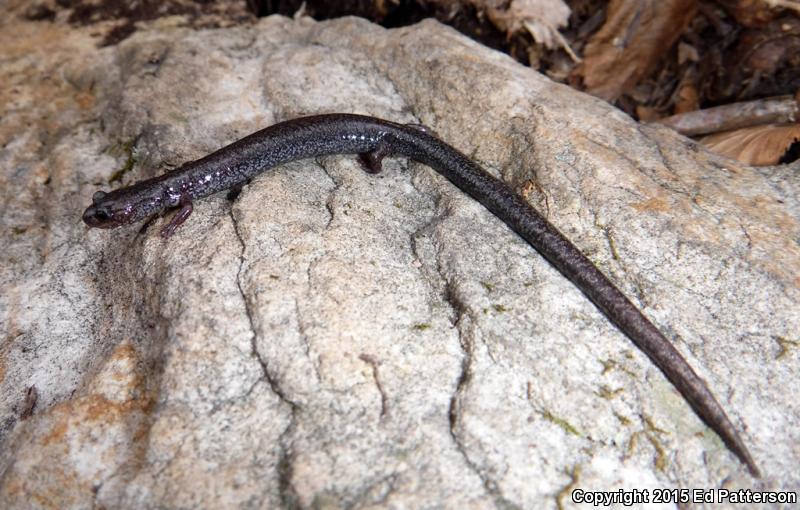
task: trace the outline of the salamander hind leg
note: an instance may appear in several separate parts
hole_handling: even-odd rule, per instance
[[[379,174],[382,170],[382,160],[391,153],[386,147],[382,145],[372,151],[358,154],[359,160],[363,169],[368,173],[373,174]]]

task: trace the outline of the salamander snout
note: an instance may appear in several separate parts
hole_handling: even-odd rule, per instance
[[[120,213],[114,205],[114,201],[107,199],[109,194],[98,190],[92,197],[92,204],[84,212],[82,218],[85,224],[90,227],[99,228],[113,228],[123,224],[125,215]]]
[[[113,214],[103,208],[100,208],[94,205],[90,205],[84,212],[82,218],[85,224],[90,227],[99,228],[113,228],[118,226],[121,224],[113,218]]]

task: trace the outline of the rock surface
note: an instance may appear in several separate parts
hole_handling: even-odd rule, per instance
[[[598,100],[559,85],[433,22],[389,31],[355,18],[321,23],[272,17],[244,27],[198,31],[152,22],[118,45],[99,49],[89,30],[16,20],[13,32],[1,27],[0,154],[2,206],[0,397],[0,508],[354,507],[572,508],[571,490],[705,488],[800,491],[800,246],[800,184],[796,168],[751,169],[717,157],[665,128],[641,126]],[[94,190],[116,188],[203,155],[278,120],[320,112],[360,112],[403,122],[421,122],[526,195],[659,325],[706,381],[742,432],[765,477],[753,479],[652,364],[555,270],[495,218],[427,167],[393,158],[379,177],[364,174],[353,157],[330,157],[289,164],[257,177],[235,197],[222,194],[196,203],[194,215],[167,243],[158,237],[156,225],[89,231],[79,219]],[[25,398],[32,385],[39,399]]]

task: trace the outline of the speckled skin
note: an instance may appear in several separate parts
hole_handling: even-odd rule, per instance
[[[190,215],[192,201],[240,185],[265,170],[289,161],[331,154],[359,154],[367,172],[378,173],[384,156],[404,156],[430,166],[484,206],[524,239],[574,284],[657,365],[697,413],[722,439],[755,476],[760,476],[755,463],[733,425],[709,389],[664,335],[567,239],[521,197],[464,155],[417,125],[403,125],[370,117],[346,114],[328,114],[301,118],[279,123],[250,135],[199,160],[188,163],[166,174],[109,193],[97,192],[82,218],[91,227],[111,228],[143,219],[167,208],[181,206],[178,214],[161,232],[166,238]]]

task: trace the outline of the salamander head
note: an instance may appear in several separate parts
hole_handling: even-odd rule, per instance
[[[96,191],[92,198],[92,204],[84,212],[82,218],[85,224],[91,227],[108,229],[117,227],[130,222],[130,206],[125,201],[115,200],[112,196],[114,192],[108,193],[101,191]]]
[[[163,198],[160,193],[149,193],[134,186],[110,192],[96,191],[92,197],[92,204],[84,212],[82,218],[85,224],[91,227],[109,229],[138,221],[148,216],[159,212],[164,209]]]

